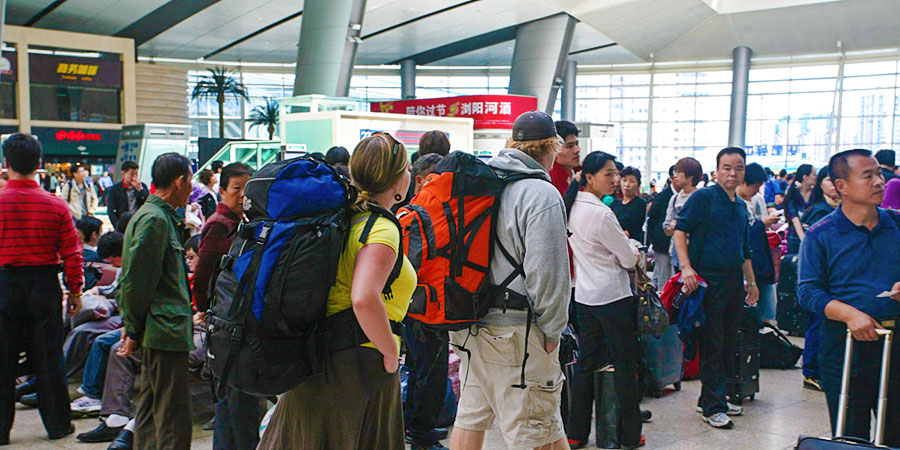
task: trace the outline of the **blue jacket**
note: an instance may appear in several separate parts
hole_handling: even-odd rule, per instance
[[[679,336],[684,344],[684,348],[683,355],[685,359],[692,360],[697,353],[697,345],[699,336],[699,332],[705,324],[705,314],[703,308],[703,300],[707,286],[706,281],[700,280],[700,286],[692,294],[687,294],[679,310],[677,323],[679,330]]]

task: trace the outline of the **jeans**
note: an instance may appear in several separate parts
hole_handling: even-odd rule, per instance
[[[816,312],[810,311],[807,317],[807,327],[805,333],[805,341],[804,345],[802,371],[804,376],[809,377],[819,377],[819,370],[818,355],[821,344],[821,329],[823,317]]]
[[[413,319],[405,319],[403,329],[404,339],[408,347],[406,363],[409,368],[406,401],[403,405],[403,415],[407,433],[416,444],[431,445],[438,443],[439,439],[434,429],[438,427],[438,421],[446,399],[449,354],[448,347],[449,339],[446,331],[440,331],[425,326]]]
[[[594,372],[608,362],[610,354],[616,371],[615,380],[615,391],[620,407],[621,419],[623,423],[621,441],[625,446],[637,445],[640,440],[642,425],[639,406],[640,396],[636,374],[639,351],[637,338],[636,307],[634,300],[630,297],[602,306],[588,306],[576,302],[579,330],[579,358],[576,363],[572,383],[572,395],[567,434],[570,439],[587,443],[591,428],[591,421],[594,399]]]
[[[242,392],[235,389],[231,389],[226,395],[216,403],[215,412],[215,424],[213,450],[255,450],[259,442],[260,410],[260,398]]]
[[[756,309],[755,310],[760,321],[770,321],[776,318],[777,305],[776,290],[776,286],[773,284],[759,284],[758,286],[760,294]]]
[[[652,277],[652,281],[657,290],[661,292],[665,284],[673,275],[673,268],[671,259],[668,252],[659,252],[655,250],[653,251],[654,265],[654,269]]]
[[[734,352],[735,340],[745,298],[745,292],[743,286],[743,275],[740,269],[726,271],[702,271],[698,274],[707,281],[708,287],[703,303],[706,322],[700,333],[699,345],[702,388],[699,403],[703,410],[704,416],[709,417],[717,413],[727,413],[726,388],[725,376],[729,359]]]
[[[102,399],[108,359],[111,348],[121,340],[121,329],[117,329],[106,333],[96,338],[92,345],[84,368],[83,381],[81,385],[81,389],[86,396],[95,399]]]
[[[870,440],[871,419],[877,408],[877,402],[883,340],[875,342],[854,342],[848,409],[844,436],[857,437]],[[825,318],[821,326],[821,347],[818,355],[821,383],[825,391],[833,433],[837,435],[836,422],[839,400],[846,335],[846,324]],[[900,420],[900,347],[895,342],[892,349],[891,360],[891,372],[889,380],[884,444],[892,447],[900,446],[900,428],[896,427]]]

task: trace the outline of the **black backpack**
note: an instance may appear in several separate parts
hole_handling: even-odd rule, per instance
[[[215,281],[207,325],[208,364],[219,383],[219,395],[224,395],[226,385],[254,395],[269,396],[281,394],[300,384],[306,377],[320,372],[325,354],[359,345],[368,340],[360,328],[351,308],[325,318],[329,290],[334,285],[340,255],[345,245],[353,214],[351,207],[356,195],[348,180],[317,156],[305,155],[300,157],[267,165],[250,179],[245,188],[244,210],[248,220],[239,223],[231,250],[220,261],[221,271]],[[388,217],[396,223],[395,217],[382,208],[374,208],[360,241],[364,243],[376,217]],[[402,262],[402,250],[387,285],[397,278]]]

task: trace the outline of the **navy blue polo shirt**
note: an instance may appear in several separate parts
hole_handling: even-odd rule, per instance
[[[718,271],[739,269],[750,258],[749,235],[749,213],[745,202],[736,194],[733,201],[719,184],[716,183],[693,193],[679,214],[675,228],[690,235],[688,249],[691,266],[698,271]]]
[[[900,316],[900,302],[889,298],[877,298],[881,292],[890,291],[892,286],[900,280],[900,227],[897,213],[879,208],[879,223],[872,231],[864,226],[858,226],[851,222],[839,208],[809,228],[801,245],[798,290],[799,301],[802,306],[823,316],[827,304],[832,300],[837,300],[854,307],[876,319]]]

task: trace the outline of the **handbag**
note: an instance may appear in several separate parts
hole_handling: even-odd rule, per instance
[[[638,333],[646,335],[660,335],[664,333],[669,325],[669,318],[666,310],[652,282],[643,269],[639,266],[635,268],[635,281],[634,290],[637,296],[637,319]]]

